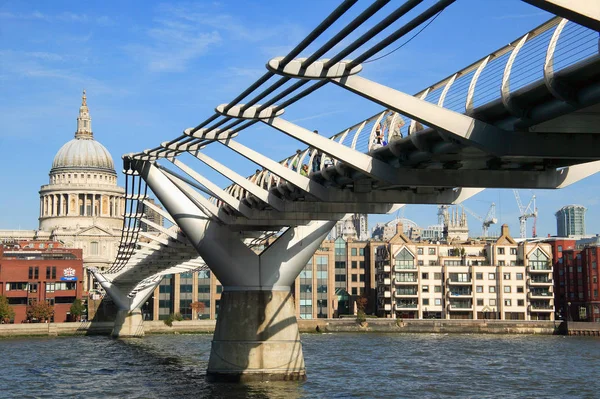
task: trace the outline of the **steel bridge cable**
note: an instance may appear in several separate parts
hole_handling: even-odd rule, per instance
[[[252,99],[245,103],[241,108],[241,112],[243,112],[253,105],[279,88],[292,79],[288,77],[284,76],[278,80],[270,86],[256,96]]]
[[[377,0],[352,21],[332,38],[328,41],[320,48],[313,53],[312,55],[302,62],[302,67],[306,68],[325,54],[342,40],[355,30],[378,11],[391,1],[389,0]]]
[[[346,66],[346,70],[349,70],[367,60],[418,26],[436,14],[440,12],[456,0],[440,0],[435,4],[399,29],[382,40],[377,44],[362,54],[355,58]]]
[[[345,0],[305,38],[281,60],[279,64],[280,68],[283,68],[294,59],[315,40],[357,2],[359,0]]]
[[[422,2],[424,0],[410,0],[394,11],[387,17],[381,21],[368,31],[324,64],[324,69],[329,68],[338,62],[370,40],[379,33],[387,28],[391,24],[406,14]]]
[[[439,12],[424,26],[414,35],[402,44],[389,52],[379,57],[365,61],[362,63],[365,64],[370,63],[384,58],[390,55],[403,47],[408,44],[414,39],[422,32],[432,23],[433,23],[438,16],[443,12],[443,10]]]

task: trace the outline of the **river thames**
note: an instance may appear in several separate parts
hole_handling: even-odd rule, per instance
[[[591,337],[513,335],[379,334],[303,334],[302,338],[308,377],[306,382],[235,384],[207,383],[205,377],[212,335],[151,335],[141,339],[121,341],[103,337],[13,338],[0,340],[0,397],[5,398],[336,398],[439,398],[443,397],[482,398],[596,398],[600,396],[600,339]]]

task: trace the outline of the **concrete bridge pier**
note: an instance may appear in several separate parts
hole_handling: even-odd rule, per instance
[[[150,162],[139,162],[132,165],[140,174],[212,271],[224,287],[207,373],[209,379],[225,381],[272,380],[296,380],[305,378],[305,367],[295,314],[295,309],[290,287],[295,279],[337,221],[314,221],[307,225],[290,227],[260,254],[255,253],[242,241],[240,232],[221,223],[184,193],[160,170]]]
[[[143,319],[141,311],[141,307],[146,300],[150,297],[156,286],[160,283],[160,279],[147,283],[133,294],[126,295],[122,292],[126,291],[117,286],[108,278],[95,269],[90,269],[91,273],[118,307],[113,329],[111,336],[115,338],[138,338],[144,336]]]
[[[305,226],[291,227],[260,255],[253,253],[238,257],[226,270],[217,258],[206,262],[224,284],[207,373],[209,379],[225,381],[301,380],[306,378],[304,361],[295,312],[294,300],[291,291],[291,285],[336,222],[317,221]],[[231,242],[221,239],[211,241],[213,250],[221,252],[218,243]],[[231,234],[225,229],[221,229],[221,234]],[[234,257],[237,251],[229,251]]]

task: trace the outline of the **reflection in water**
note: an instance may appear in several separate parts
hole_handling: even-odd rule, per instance
[[[65,397],[154,398],[337,398],[410,397],[421,398],[452,397],[595,397],[600,387],[598,380],[590,377],[584,384],[575,383],[573,376],[584,370],[592,376],[600,371],[600,342],[597,338],[541,336],[445,335],[312,334],[302,336],[308,374],[307,382],[270,382],[239,384],[208,383],[205,378],[212,335],[172,335],[150,336],[140,339],[119,341],[104,337],[19,338],[0,340],[0,398],[32,397],[47,398]]]

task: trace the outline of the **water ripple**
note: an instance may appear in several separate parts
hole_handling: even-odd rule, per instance
[[[105,337],[77,337],[0,339],[0,398],[91,398],[251,398],[255,399],[338,398],[539,398],[594,398],[600,391],[600,382],[592,377],[600,371],[600,339],[587,337],[415,334],[308,334],[302,336],[308,378],[307,382],[289,383],[219,384],[206,382],[205,376],[210,350],[211,337],[207,335],[188,335],[148,336],[140,340],[115,340]]]

